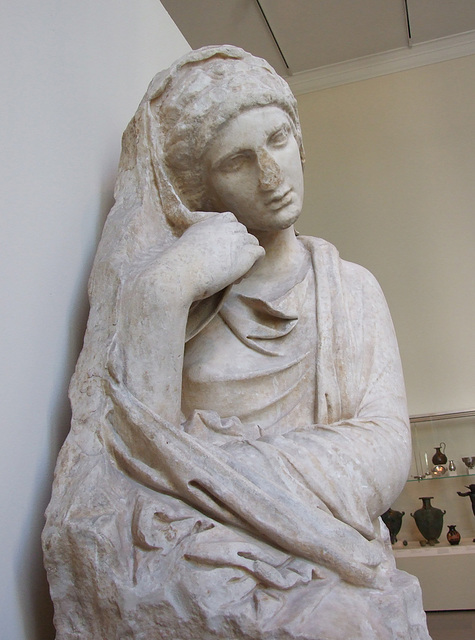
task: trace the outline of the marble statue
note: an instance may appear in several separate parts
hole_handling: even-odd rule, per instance
[[[91,308],[84,346],[70,388],[73,416],[71,431],[60,453],[43,538],[45,560],[54,606],[58,640],[429,640],[417,579],[395,568],[387,530],[379,517],[396,500],[407,478],[410,458],[410,435],[400,361],[392,323],[379,285],[364,268],[341,260],[334,246],[320,239],[298,236],[293,228],[302,208],[304,152],[295,100],[286,82],[265,62],[229,45],[195,50],[155,77],[124,135],[114,206],[106,222],[89,285]]]

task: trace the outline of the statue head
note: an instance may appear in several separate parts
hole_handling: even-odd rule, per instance
[[[300,161],[304,161],[304,155],[300,125],[297,112],[296,101],[288,85],[267,62],[234,46],[205,47],[182,58],[171,72],[167,83],[160,95],[150,100],[151,116],[160,128],[162,139],[163,155],[167,171],[178,193],[190,210],[212,210],[213,206],[208,197],[203,156],[217,134],[228,121],[244,111],[260,107],[277,106],[287,114],[300,151]]]

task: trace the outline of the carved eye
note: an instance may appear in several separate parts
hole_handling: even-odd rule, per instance
[[[291,127],[287,124],[283,124],[277,131],[273,132],[269,138],[269,144],[275,146],[279,147],[280,146],[284,146],[288,141],[291,134]]]
[[[219,171],[226,173],[230,173],[238,171],[245,165],[248,159],[248,155],[244,153],[239,153],[224,159],[219,165]]]

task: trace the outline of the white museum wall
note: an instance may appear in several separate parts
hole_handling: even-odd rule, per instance
[[[475,55],[299,96],[298,100],[307,155],[305,209],[298,226],[300,232],[323,237],[335,244],[344,258],[364,265],[377,276],[387,297],[397,331],[405,374],[410,414],[475,408],[475,108]]]
[[[3,209],[1,219],[1,362],[2,426],[0,432],[1,479],[0,576],[1,637],[10,640],[50,640],[54,635],[40,548],[43,513],[49,499],[53,467],[59,447],[67,434],[70,414],[66,390],[80,349],[87,315],[86,283],[101,228],[112,201],[112,191],[119,154],[121,134],[134,112],[152,76],[190,48],[158,0],[85,0],[78,2],[18,0],[3,7],[0,43],[2,70],[1,134],[2,168],[0,175]]]

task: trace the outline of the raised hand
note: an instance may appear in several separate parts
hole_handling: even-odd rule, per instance
[[[232,213],[213,214],[194,224],[171,246],[161,253],[152,251],[134,266],[122,289],[120,303],[122,311],[117,336],[123,360],[124,380],[139,399],[164,418],[178,426],[181,402],[182,366],[186,323],[190,306],[194,301],[203,299],[221,290],[244,276],[265,252],[255,237],[248,233],[246,227],[237,221]]]
[[[246,227],[237,221],[236,217],[230,211],[212,215],[188,228],[178,241],[160,258],[161,268],[172,269],[177,281],[190,298],[190,302],[208,297],[243,277],[265,252],[254,236],[248,233]]]

